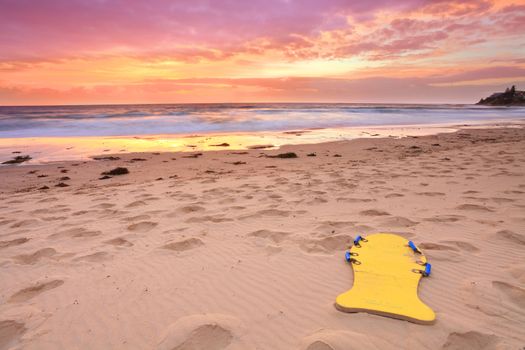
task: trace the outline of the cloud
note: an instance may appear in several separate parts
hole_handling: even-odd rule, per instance
[[[8,105],[29,104],[78,104],[101,103],[140,103],[251,102],[278,101],[285,102],[349,102],[402,103],[474,103],[481,97],[504,88],[512,84],[525,87],[525,68],[501,66],[442,76],[395,78],[381,76],[362,78],[291,77],[285,78],[204,78],[182,79],[151,79],[127,85],[104,85],[88,87],[79,87],[62,90],[54,89],[40,89],[0,86],[0,104]],[[473,81],[494,78],[506,77],[503,82],[483,84],[464,84],[456,86],[458,82]]]
[[[463,84],[464,93],[450,97],[469,101],[478,90],[467,86],[473,81],[484,81],[487,87],[494,87],[494,79],[509,79],[522,76],[525,24],[525,0],[353,0],[255,0],[249,1],[221,0],[111,0],[0,0],[0,45],[1,103],[55,103],[102,103],[139,101],[144,102],[258,100],[268,99],[283,100],[353,100],[367,90],[373,98],[386,99],[388,92],[395,101],[399,96],[420,96],[420,90],[435,94],[421,100],[430,100],[445,89],[435,84]],[[383,84],[374,91],[365,89],[369,83]],[[391,87],[382,94],[382,86]],[[349,95],[336,89],[352,91]],[[405,91],[398,96],[397,88]]]

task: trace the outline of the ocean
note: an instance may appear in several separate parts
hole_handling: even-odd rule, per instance
[[[504,121],[525,118],[525,108],[490,107],[469,105],[422,105],[370,104],[309,104],[299,103],[273,104],[182,104],[134,105],[60,106],[0,107],[0,138],[45,137],[145,135],[174,134],[194,134],[244,132],[277,131],[304,129],[351,127],[444,124],[460,124]]]

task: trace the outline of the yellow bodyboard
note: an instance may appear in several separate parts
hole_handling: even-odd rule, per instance
[[[359,237],[347,255],[347,260],[350,260],[354,273],[354,281],[351,290],[339,295],[336,299],[336,309],[347,312],[365,312],[409,321],[422,324],[432,324],[435,320],[435,314],[432,309],[422,302],[417,295],[417,290],[420,278],[430,272],[430,267],[426,258],[413,243],[398,235],[386,233],[376,233],[361,239]]]

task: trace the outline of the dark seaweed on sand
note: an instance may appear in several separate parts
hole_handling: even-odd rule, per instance
[[[28,161],[32,159],[29,155],[25,155],[27,156],[17,156],[14,158],[10,160],[4,162],[1,164],[19,164]]]
[[[103,172],[102,171],[101,175],[113,175],[111,176],[118,175],[122,175],[129,174],[129,170],[126,168],[122,167],[118,167],[109,171]]]
[[[298,158],[298,156],[293,152],[286,152],[288,153],[283,153],[276,155],[266,155],[266,157],[271,158],[283,158],[281,159],[288,158]]]
[[[104,160],[113,161],[120,160],[120,157],[110,156],[103,156],[99,157],[93,157],[94,160]]]
[[[182,157],[184,158],[197,158],[203,155],[202,153],[196,153],[191,155],[185,156]]]

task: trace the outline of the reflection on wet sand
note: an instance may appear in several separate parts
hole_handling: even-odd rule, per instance
[[[226,149],[238,150],[243,149],[276,148],[286,144],[305,144],[336,141],[367,137],[394,137],[419,136],[445,132],[452,132],[457,129],[450,127],[425,126],[425,127],[412,126],[394,127],[338,128],[296,130],[277,132],[238,133],[195,135],[162,135],[95,137],[50,137],[28,138],[8,138],[0,139],[0,160],[7,160],[18,154],[30,154],[32,158],[28,163],[32,164],[66,160],[85,160],[97,155],[136,152],[155,152],[204,151]]]

